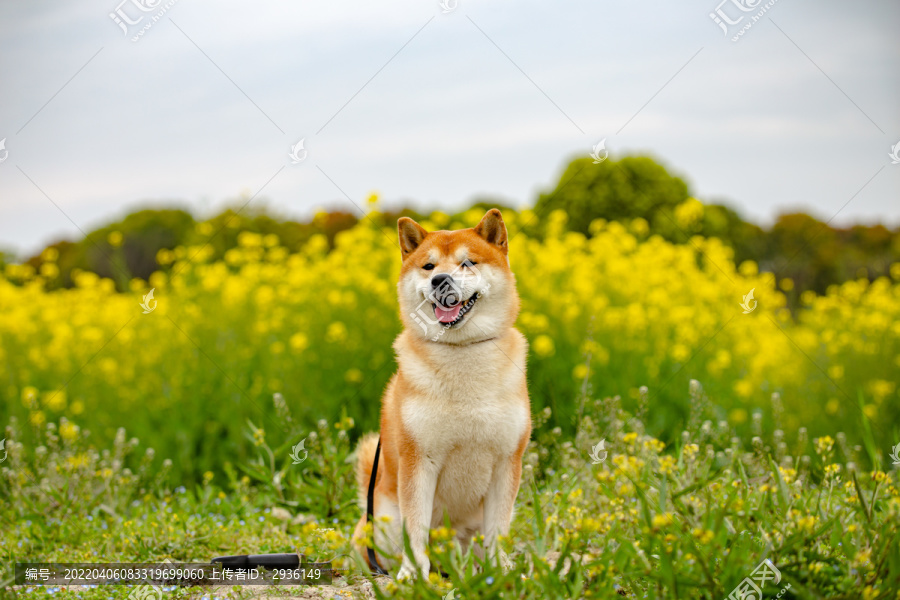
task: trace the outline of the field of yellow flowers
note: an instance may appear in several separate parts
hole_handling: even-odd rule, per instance
[[[380,394],[394,367],[390,342],[399,330],[395,288],[400,262],[394,229],[376,226],[377,212],[338,236],[333,250],[317,236],[298,253],[289,254],[276,237],[244,231],[222,261],[211,262],[208,245],[160,251],[159,262],[167,267],[144,281],[132,279],[130,293],[116,293],[113,283],[88,272],[78,273],[75,288],[45,292],[45,282],[55,277],[52,248],[38,274],[28,266],[9,265],[0,280],[0,360],[5,372],[0,387],[0,418],[15,416],[36,428],[64,416],[107,442],[123,424],[175,461],[177,474],[196,479],[206,470],[219,470],[223,456],[240,458],[248,452],[243,433],[248,418],[260,424],[277,420],[265,400],[280,391],[302,422],[339,418],[342,410],[365,427],[375,427]],[[710,416],[748,432],[755,418],[768,431],[780,428],[792,437],[803,427],[813,436],[844,430],[854,444],[866,443],[869,461],[878,461],[896,442],[900,372],[900,263],[892,266],[892,279],[848,281],[821,297],[807,292],[794,316],[784,306],[790,279],[779,282],[752,263],[733,265],[730,249],[719,240],[698,238],[679,246],[648,235],[645,221],[593,223],[591,238],[564,231],[565,213],[548,215],[547,235],[539,240],[517,231],[536,216],[527,211],[506,214],[511,237],[510,257],[523,301],[518,326],[530,340],[529,379],[534,408],[552,407],[555,424],[570,432],[577,417],[573,403],[586,375],[595,395],[621,395],[627,407],[637,403],[639,386],[649,387],[648,426],[665,439],[686,423],[691,406],[676,392],[692,378],[703,382],[708,392]],[[434,212],[426,228],[471,227],[482,215],[472,210],[461,224]],[[205,236],[216,234],[209,223],[199,224]],[[153,289],[149,313],[140,304]],[[228,224],[240,229],[239,217]]]
[[[367,581],[348,555],[353,525],[359,514],[351,478],[353,440],[376,426],[380,393],[394,368],[390,342],[399,330],[395,286],[400,264],[395,232],[374,212],[334,241],[315,236],[299,253],[288,253],[276,237],[241,231],[238,246],[216,262],[208,245],[161,251],[162,269],[124,293],[90,272],[77,273],[75,289],[46,290],[57,274],[51,249],[38,273],[26,266],[8,266],[0,279],[0,417],[6,425],[0,492],[3,498],[0,558],[69,561],[205,560],[220,554],[299,551],[342,568],[342,597],[440,598],[455,588],[466,598],[723,598],[767,557],[782,570],[786,598],[900,598],[898,473],[887,454],[896,443],[900,370],[900,265],[893,265],[890,279],[849,281],[820,297],[808,292],[793,316],[784,302],[792,282],[732,261],[730,249],[719,240],[699,238],[679,246],[648,235],[646,222],[593,222],[591,238],[565,231],[565,213],[546,215],[546,233],[539,238],[529,233],[536,214],[505,213],[510,233],[510,257],[523,303],[518,325],[530,340],[529,381],[535,424],[513,529],[503,544],[516,563],[511,573],[454,553],[449,532],[433,531],[431,554],[451,579],[401,584]],[[425,228],[457,228],[476,224],[482,213],[472,210],[459,223],[442,213],[432,214]],[[69,592],[84,597],[124,597],[127,588]],[[302,440],[310,459],[292,466],[290,448]],[[12,581],[9,566],[0,568],[0,588]],[[213,225],[201,222],[199,234],[215,236]],[[596,444],[602,437],[609,455],[600,460]],[[52,596],[54,590],[36,589],[30,597]]]

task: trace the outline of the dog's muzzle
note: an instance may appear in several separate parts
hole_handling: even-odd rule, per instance
[[[449,309],[454,307],[461,302],[462,291],[450,275],[446,274],[437,274],[431,280],[431,300],[442,308]]]

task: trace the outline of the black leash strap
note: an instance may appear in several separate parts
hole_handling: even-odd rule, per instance
[[[373,546],[375,537],[374,512],[374,492],[381,447],[381,441],[379,437],[374,459],[367,495],[367,504],[366,513],[367,523],[373,523]],[[370,545],[367,549],[368,560],[370,567],[376,574],[388,576],[390,575],[378,564],[375,551]]]

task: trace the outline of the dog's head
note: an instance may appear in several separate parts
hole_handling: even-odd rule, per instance
[[[496,337],[515,322],[519,307],[514,278],[509,266],[507,231],[499,209],[490,209],[476,227],[462,230],[428,232],[412,219],[403,216],[398,222],[399,238],[403,262],[398,287],[401,317],[407,329],[425,339],[441,343],[466,344]]]

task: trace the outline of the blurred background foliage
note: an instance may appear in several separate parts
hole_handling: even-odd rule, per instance
[[[272,393],[282,393],[303,426],[351,415],[365,431],[377,428],[380,395],[395,366],[390,343],[400,330],[395,289],[399,266],[395,220],[407,214],[431,230],[473,227],[488,208],[500,205],[511,234],[510,255],[523,303],[517,326],[529,339],[529,389],[535,411],[550,407],[554,416],[549,425],[570,434],[579,423],[578,397],[620,395],[627,409],[645,413],[648,429],[668,443],[700,425],[690,415],[726,422],[744,435],[780,431],[787,439],[841,432],[873,466],[900,434],[893,426],[900,414],[900,233],[875,225],[837,229],[804,214],[783,214],[769,230],[744,221],[731,208],[694,199],[686,183],[646,156],[597,163],[579,158],[568,165],[556,187],[539,196],[533,208],[517,210],[483,197],[457,214],[381,208],[378,195],[369,196],[365,215],[322,210],[306,223],[283,218],[239,199],[233,208],[205,220],[179,209],[143,210],[90,232],[83,240],[57,242],[21,264],[8,259],[0,274],[0,421],[19,418],[36,432],[64,416],[94,433],[100,443],[113,439],[122,423],[174,461],[175,476],[191,482],[207,470],[218,473],[223,453],[238,462],[253,455],[256,440],[245,440],[248,421],[274,424]],[[707,390],[698,407],[679,393],[694,378]],[[141,314],[140,300],[153,287],[158,306],[150,316]],[[741,314],[740,300],[753,288],[759,306],[751,315]],[[298,441],[280,437],[271,441],[278,446]]]
[[[555,187],[540,194],[534,204],[532,222],[522,224],[522,232],[541,239],[546,231],[546,215],[559,208],[569,216],[566,227],[590,237],[590,222],[599,219],[629,223],[636,218],[645,220],[648,232],[675,243],[688,243],[693,235],[718,238],[734,249],[735,263],[751,260],[762,270],[793,282],[788,294],[789,307],[795,307],[800,294],[808,289],[822,295],[830,285],[862,277],[871,280],[888,275],[891,264],[900,260],[900,227],[892,230],[881,224],[837,228],[812,216],[797,212],[782,213],[768,229],[745,220],[726,204],[695,199],[686,181],[649,156],[628,156],[595,164],[591,158],[576,158],[567,165]],[[316,233],[324,235],[333,249],[336,234],[355,226],[361,217],[343,210],[321,211],[308,221],[298,222],[251,206],[241,210],[249,198],[239,198],[233,207],[202,221],[188,211],[177,208],[139,210],[88,233],[84,240],[63,240],[48,246],[59,274],[49,287],[72,287],[72,271],[89,271],[115,280],[120,291],[126,289],[130,277],[145,279],[160,268],[159,251],[209,242],[215,260],[236,246],[241,231],[277,235],[281,244],[291,252],[299,251]],[[469,210],[498,207],[506,213],[516,210],[505,202],[481,196],[470,205],[448,216],[447,227]],[[425,220],[431,214],[411,208],[393,208],[378,214],[378,225],[392,227],[400,215]],[[48,255],[43,250],[25,261],[39,272]],[[15,262],[13,255],[0,253],[0,266]],[[232,220],[239,212],[242,219]]]

